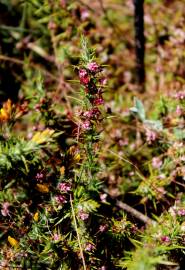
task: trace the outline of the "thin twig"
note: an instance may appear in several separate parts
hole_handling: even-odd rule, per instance
[[[72,212],[72,214],[74,222],[76,232],[79,246],[80,249],[80,253],[82,260],[84,270],[88,269],[86,267],[85,259],[84,258],[83,251],[81,243],[80,236],[78,230],[77,223],[74,210],[72,199],[72,195],[70,193],[70,201]]]
[[[117,206],[127,212],[134,216],[139,220],[148,225],[150,224],[154,224],[156,223],[155,220],[152,219],[145,215],[139,211],[130,206],[129,205],[118,200],[116,200],[116,206]],[[107,189],[104,189],[104,192],[108,194],[111,197],[113,197]]]
[[[41,69],[42,71],[42,67],[39,65],[32,63],[27,63],[22,60],[12,57],[9,57],[4,55],[0,55],[0,61],[6,61],[14,63],[20,65],[27,65],[36,69]],[[57,81],[58,79],[56,77],[46,70],[44,70],[45,73],[54,80]]]
[[[154,224],[155,222],[155,221],[151,219],[147,216],[143,214],[137,210],[133,208],[127,204],[122,202],[118,200],[117,199],[116,204],[117,206],[122,209],[134,216],[141,221],[146,224]]]

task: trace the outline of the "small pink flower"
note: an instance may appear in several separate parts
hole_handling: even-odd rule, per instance
[[[83,221],[88,219],[89,216],[90,215],[82,210],[80,210],[78,214],[78,216],[82,221],[83,219]]]
[[[90,110],[83,113],[83,117],[84,116],[90,119],[91,118],[98,118],[101,113],[100,112],[98,108],[96,107],[94,107],[94,108]]]
[[[179,100],[183,100],[185,97],[185,91],[178,91],[180,92],[176,93],[175,98]]]
[[[51,20],[48,24],[48,29],[51,30],[55,30],[57,27],[56,23],[52,21]]]
[[[92,113],[91,110],[89,111],[85,111],[83,114],[83,116],[90,118],[92,117]]]
[[[62,183],[59,183],[58,188],[59,190],[63,192],[67,192],[71,190],[71,185],[68,183],[64,183],[66,182]]]
[[[107,229],[108,227],[105,223],[104,225],[100,225],[99,230],[101,232],[105,232]]]
[[[87,85],[89,82],[89,77],[87,71],[84,69],[80,69],[79,71],[79,75],[80,81],[82,84]]]
[[[100,199],[102,202],[106,202],[107,194],[105,193],[101,194],[100,195]]]
[[[37,181],[42,180],[44,177],[43,173],[37,173],[35,178],[36,178]]]
[[[106,85],[107,81],[107,78],[101,78],[100,81],[101,86],[102,85]]]
[[[8,209],[10,205],[8,202],[4,202],[2,206],[1,213],[3,216],[8,216],[9,214],[9,209]]]
[[[87,20],[90,16],[90,14],[88,10],[87,9],[83,9],[81,12],[81,20],[83,21]]]
[[[99,71],[99,67],[100,68],[98,64],[96,62],[92,62],[87,64],[87,68],[92,72],[96,72]]]
[[[53,236],[53,240],[57,241],[60,240],[60,234],[59,236],[56,232]]]
[[[167,236],[161,236],[161,241],[167,243],[169,243],[171,241],[169,237]]]
[[[90,252],[94,250],[95,248],[95,246],[93,244],[89,243],[87,243],[85,249],[85,250]]]
[[[147,140],[148,144],[152,144],[152,142],[154,142],[157,138],[157,133],[154,131],[147,129],[146,132],[146,142]]]
[[[82,123],[82,128],[85,130],[90,130],[91,129],[91,125],[90,121],[86,120],[86,121]]]
[[[185,216],[185,209],[179,209],[177,212],[178,215],[181,216]]]
[[[68,203],[67,202],[66,197],[62,195],[57,195],[55,198],[56,202],[60,204]]]
[[[162,162],[160,158],[158,157],[154,157],[152,160],[152,164],[153,168],[158,169],[162,166]]]

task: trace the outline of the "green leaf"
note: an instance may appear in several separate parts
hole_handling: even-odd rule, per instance
[[[146,116],[145,113],[145,109],[143,104],[139,99],[135,98],[134,101],[134,107],[130,108],[130,111],[138,115],[139,119],[142,121],[144,121]]]

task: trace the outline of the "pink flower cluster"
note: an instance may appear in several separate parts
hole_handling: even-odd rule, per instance
[[[178,215],[181,216],[185,216],[185,209],[179,209],[177,212]]]
[[[161,241],[165,243],[169,243],[171,241],[169,237],[167,236],[161,236]]]
[[[44,174],[42,173],[37,173],[35,178],[36,178],[37,181],[39,181],[43,180],[44,176]]]
[[[88,219],[89,217],[89,213],[87,213],[81,209],[78,213],[78,217],[82,220],[84,221]]]
[[[66,197],[63,195],[56,195],[55,198],[56,202],[60,204],[68,203],[67,202]]]
[[[92,252],[95,248],[94,244],[88,243],[87,243],[85,247],[85,251]]]
[[[59,241],[60,239],[60,234],[59,236],[56,232],[53,236],[53,240],[55,241]]]
[[[179,92],[175,94],[175,98],[179,100],[181,100],[185,99],[185,91],[179,91]]]
[[[87,85],[89,82],[90,81],[89,76],[86,70],[84,69],[80,69],[79,72],[80,83],[84,85]]]
[[[82,124],[82,129],[86,130],[90,130],[91,128],[91,124],[89,120],[85,120]]]
[[[146,140],[148,144],[152,144],[157,138],[157,133],[155,131],[148,129],[146,129]]]
[[[163,164],[162,160],[158,157],[154,157],[152,160],[152,165],[154,169],[159,169],[162,165]]]
[[[1,213],[4,217],[8,216],[9,214],[9,206],[10,206],[9,202],[4,202],[2,206]]]
[[[58,189],[62,192],[67,192],[71,190],[71,184],[63,182],[58,184]]]
[[[101,113],[99,109],[96,107],[92,108],[91,110],[87,111],[86,110],[83,114],[83,116],[89,119],[98,119],[98,117],[99,117]]]
[[[93,107],[89,110],[82,113],[82,122],[81,126],[83,130],[87,131],[91,129],[92,128],[92,124],[91,120],[98,120],[98,119],[101,114],[97,106],[104,104],[104,100],[102,96],[102,89],[97,87],[96,82],[96,74],[100,72],[102,68],[95,62],[94,61],[87,63],[84,67],[79,70],[79,75],[80,83],[85,87],[85,91],[87,99],[89,100],[92,106]],[[106,81],[106,77],[98,80],[101,85],[105,85]]]
[[[103,224],[99,226],[99,230],[100,232],[104,232],[108,230],[108,225],[107,224]]]
[[[87,69],[92,72],[98,72],[100,69],[99,65],[95,62],[92,62],[87,64]]]

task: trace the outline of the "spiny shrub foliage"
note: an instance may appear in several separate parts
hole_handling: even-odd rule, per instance
[[[0,162],[1,192],[0,196],[1,208],[1,218],[3,226],[1,237],[4,243],[1,254],[1,267],[18,267],[34,269],[80,269],[82,264],[84,269],[97,269],[103,265],[105,260],[107,265],[113,265],[114,255],[121,256],[125,238],[130,234],[133,227],[124,214],[116,221],[111,214],[112,209],[106,200],[107,194],[103,192],[103,186],[101,180],[97,177],[100,171],[98,159],[101,145],[100,138],[102,130],[102,121],[106,117],[104,106],[103,92],[105,85],[105,80],[102,76],[103,67],[96,62],[93,51],[87,48],[86,40],[82,40],[82,60],[79,66],[75,68],[79,75],[79,81],[81,85],[79,95],[76,99],[78,104],[78,110],[74,117],[66,124],[71,127],[71,133],[67,132],[58,119],[63,118],[52,107],[52,103],[44,90],[40,74],[36,79],[36,86],[37,96],[25,96],[23,104],[14,104],[9,100],[5,102],[0,112],[1,130],[0,153]],[[36,121],[37,127],[32,128],[32,132],[20,134],[16,125],[25,120]],[[70,143],[66,142],[70,137]]]

